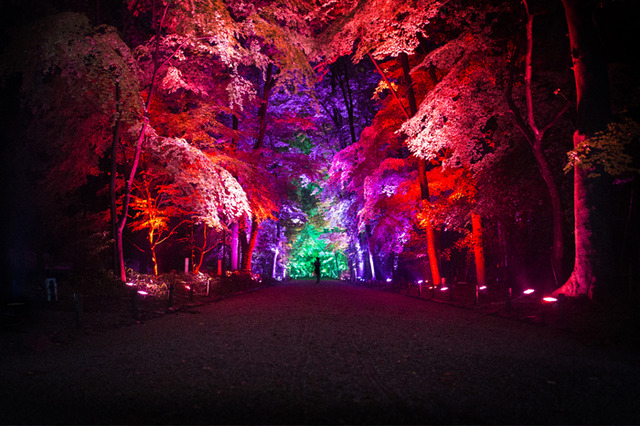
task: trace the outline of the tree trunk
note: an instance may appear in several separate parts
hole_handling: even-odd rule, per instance
[[[271,278],[274,279],[276,278],[277,270],[277,262],[279,253],[279,249],[280,243],[279,245],[280,237],[280,225],[278,220],[276,223],[275,246],[276,245],[273,259],[273,263],[271,275]]]
[[[574,170],[574,218],[575,254],[574,269],[568,281],[561,287],[554,291],[554,295],[561,294],[572,297],[587,296],[591,299],[596,298],[606,291],[612,273],[611,269],[612,261],[611,255],[612,245],[610,234],[611,229],[608,184],[603,177],[597,178],[589,177],[590,170],[586,170],[576,166]],[[577,144],[585,140],[586,136],[576,132],[574,136],[574,143]]]
[[[231,263],[230,267],[232,271],[238,270],[239,238],[239,225],[237,221],[231,225],[230,236],[230,259]]]
[[[349,78],[348,69],[346,61],[344,63],[344,70],[346,90],[347,91],[346,95],[346,99],[348,99],[348,116],[351,139],[354,144],[356,140],[355,126],[354,119],[354,105],[352,92],[351,87],[349,83]]]
[[[259,224],[256,219],[252,220],[250,236],[247,246],[246,244],[246,250],[244,250],[242,262],[243,264],[242,269],[246,271],[251,272],[251,265],[253,252],[256,246],[259,226]]]
[[[380,269],[378,263],[378,257],[379,256],[375,255],[374,248],[372,240],[372,235],[371,224],[365,225],[365,230],[367,242],[368,251],[369,255],[369,261],[371,269],[372,279],[375,280],[381,278],[379,273]]]
[[[513,100],[512,94],[513,82],[513,68],[510,72],[508,86],[506,94],[507,102],[515,120],[517,126],[530,145],[542,177],[545,183],[552,207],[553,229],[553,238],[551,254],[551,265],[557,287],[559,280],[565,279],[562,263],[564,255],[564,229],[563,210],[558,188],[550,165],[544,153],[542,144],[544,136],[547,131],[567,109],[569,104],[565,105],[545,127],[539,127],[535,120],[532,90],[532,64],[533,42],[533,16],[530,12],[528,2],[524,0],[524,4],[527,18],[526,28],[527,46],[525,56],[525,70],[524,81],[526,100],[526,120],[522,118],[518,109]]]
[[[116,264],[119,269],[116,273],[119,277],[122,283],[126,283],[126,271],[123,254],[123,234],[127,222],[129,203],[131,195],[133,182],[136,174],[142,150],[142,145],[146,137],[146,130],[149,124],[148,113],[152,98],[157,73],[161,65],[159,61],[159,53],[161,30],[169,5],[169,2],[165,7],[164,13],[161,19],[155,26],[155,30],[156,34],[155,39],[155,47],[153,55],[153,70],[149,87],[143,113],[143,122],[136,145],[133,162],[128,179],[125,183],[125,191],[123,199],[121,216],[115,229],[114,236],[116,248],[116,254],[118,259]],[[154,24],[156,19],[155,8],[155,1],[154,4]]]
[[[239,264],[238,260],[239,240],[239,224],[236,220],[231,226],[230,233],[230,268],[232,272],[238,270]],[[237,116],[234,113],[232,116],[232,129],[236,132],[239,128],[239,121]],[[236,138],[234,137],[234,147],[237,148],[238,144]],[[237,175],[234,174],[234,178],[237,179]],[[237,134],[234,131],[234,135]]]
[[[120,137],[121,122],[120,117],[120,106],[121,90],[118,80],[115,84],[116,122],[114,127],[111,151],[111,165],[109,185],[110,207],[110,215],[113,243],[113,270],[116,275],[120,270],[120,263],[122,259],[121,247],[118,243],[117,233],[118,225],[116,188],[117,180],[117,150]]]
[[[436,238],[434,229],[432,225],[428,224],[426,227],[427,243],[427,249],[430,267],[433,283],[433,285],[439,285],[441,281],[441,277],[439,269],[437,249],[436,246]]]
[[[266,133],[266,116],[271,90],[273,86],[273,64],[269,63],[267,70],[261,105],[258,113],[259,121],[259,130],[258,137],[254,146],[256,150],[261,148],[263,144]]]
[[[226,271],[226,232],[224,228],[223,227],[222,234],[222,261],[221,265],[222,267],[220,272],[224,274]]]
[[[610,179],[599,170],[600,178],[588,177],[594,170],[584,170],[577,163],[574,172],[575,263],[573,271],[568,281],[553,293],[574,297],[587,296],[592,299],[598,297],[606,290],[610,280],[612,260],[610,188]],[[593,20],[593,12],[598,2],[579,0],[563,0],[569,35],[577,97],[577,121],[573,140],[575,148],[599,130],[604,130],[611,117],[609,83],[607,67],[596,24]]]
[[[427,243],[427,251],[432,278],[434,286],[440,284],[441,278],[439,267],[435,230],[433,225],[430,220],[426,225]],[[410,116],[414,116],[417,112],[417,104],[413,87],[409,64],[408,55],[403,52],[399,56],[403,70],[405,82],[407,86],[407,94],[410,110]],[[430,196],[426,171],[426,160],[416,157],[418,170],[418,179],[420,187],[421,199],[426,205],[430,205]]]
[[[557,288],[559,281],[565,279],[563,265],[562,267],[564,252],[564,223],[562,203],[557,185],[550,166],[542,152],[541,143],[538,143],[533,149],[540,171],[547,188],[551,203],[553,222],[553,239],[551,255],[551,264]]]
[[[341,58],[332,69],[332,73],[339,84],[342,96],[347,110],[350,135],[352,144],[356,143],[357,139],[355,130],[354,115],[354,105],[352,92],[349,81],[348,67],[344,58]],[[337,71],[338,65],[342,61],[342,70]],[[342,71],[343,75],[340,75],[340,71]]]
[[[194,274],[198,274],[202,266],[205,254],[209,251],[207,248],[207,240],[208,238],[207,225],[203,223],[203,243],[200,252],[198,262],[192,261]],[[195,239],[194,242],[195,244]]]
[[[152,258],[154,269],[154,274],[157,278],[158,274],[158,264],[156,252],[155,247],[156,246],[152,245],[151,250],[152,254]]]
[[[482,286],[486,285],[485,259],[483,245],[483,230],[481,216],[473,212],[471,213],[472,225],[472,235],[474,256],[476,271],[476,281],[478,286]]]
[[[269,63],[266,76],[261,106],[259,110],[259,132],[258,137],[254,146],[254,150],[258,150],[262,147],[266,133],[266,126],[267,122],[266,117],[271,90],[274,84],[273,71],[273,64]],[[252,223],[249,241],[247,245],[243,246],[242,255],[242,269],[251,272],[251,266],[252,256],[256,245],[259,227],[259,223],[254,215]]]
[[[279,247],[277,245],[274,253],[272,269],[271,276],[272,280],[276,278],[277,268],[277,263],[279,251]]]

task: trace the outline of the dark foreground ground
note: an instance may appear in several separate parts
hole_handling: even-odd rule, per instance
[[[396,294],[327,281],[319,285],[303,282],[276,286],[173,313],[155,319],[102,332],[83,333],[64,342],[32,341],[28,349],[14,347],[19,331],[2,331],[0,359],[0,424],[118,424],[313,423],[524,424],[640,424],[640,364],[635,351],[613,345],[590,344],[558,328],[531,324]]]

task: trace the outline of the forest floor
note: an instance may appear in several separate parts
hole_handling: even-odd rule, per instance
[[[202,291],[192,294],[181,287],[177,289],[170,304],[166,297],[137,296],[134,303],[130,292],[121,293],[118,297],[83,296],[82,312],[78,311],[72,293],[63,291],[58,301],[11,305],[5,308],[0,317],[0,354],[19,353],[26,351],[38,351],[70,342],[84,335],[89,335],[138,324],[172,313],[196,311],[200,306],[258,290],[266,286],[258,284],[249,286],[245,283],[206,295]],[[494,288],[476,294],[474,284],[461,283],[450,286],[448,291],[433,290],[426,286],[372,282],[364,282],[354,285],[446,305],[512,320],[560,330],[590,345],[640,348],[640,309],[635,305],[618,301],[607,304],[593,303],[587,300],[567,300],[563,303],[543,303],[537,294],[515,296],[508,300],[506,289]]]
[[[101,321],[89,302],[82,331],[75,331],[74,311],[48,308],[26,314],[23,323],[1,331],[3,351],[0,355],[0,424],[440,424],[637,424],[640,418],[637,396],[640,392],[640,364],[636,350],[599,339],[586,340],[548,322],[524,321],[514,312],[526,313],[524,307],[515,304],[506,318],[485,301],[483,307],[440,301],[426,301],[389,290],[383,291],[326,280],[317,285],[310,281],[290,282],[234,294],[218,300],[189,300],[187,293],[176,298],[175,310],[160,309],[150,300],[140,300],[137,318],[113,324],[103,311]]]
[[[528,294],[514,294],[509,297],[507,288],[496,286],[476,293],[475,285],[468,283],[451,284],[446,292],[440,287],[435,289],[425,286],[421,288],[415,285],[395,287],[379,283],[367,286],[386,291],[475,311],[489,315],[561,330],[591,345],[610,345],[633,348],[640,347],[640,310],[638,304],[628,300],[611,300],[606,303],[597,303],[586,299],[565,299],[551,303],[542,301],[542,297],[536,293]]]

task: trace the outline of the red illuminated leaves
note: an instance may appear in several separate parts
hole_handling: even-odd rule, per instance
[[[358,62],[370,52],[378,59],[382,59],[389,56],[396,57],[401,52],[412,53],[420,43],[420,38],[429,36],[426,29],[430,21],[436,17],[444,2],[436,0],[416,0],[412,1],[386,0],[368,0],[359,2],[356,6],[348,6],[349,13],[344,15],[327,28],[322,34],[327,42],[323,50],[331,62],[340,56],[354,53],[354,61]]]

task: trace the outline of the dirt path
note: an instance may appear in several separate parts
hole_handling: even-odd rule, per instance
[[[392,294],[329,282],[302,282],[265,289],[137,325],[79,339],[71,343],[20,357],[3,358],[0,374],[0,423],[154,424],[233,423],[567,423],[640,423],[640,364],[602,348],[585,346],[556,331]]]

